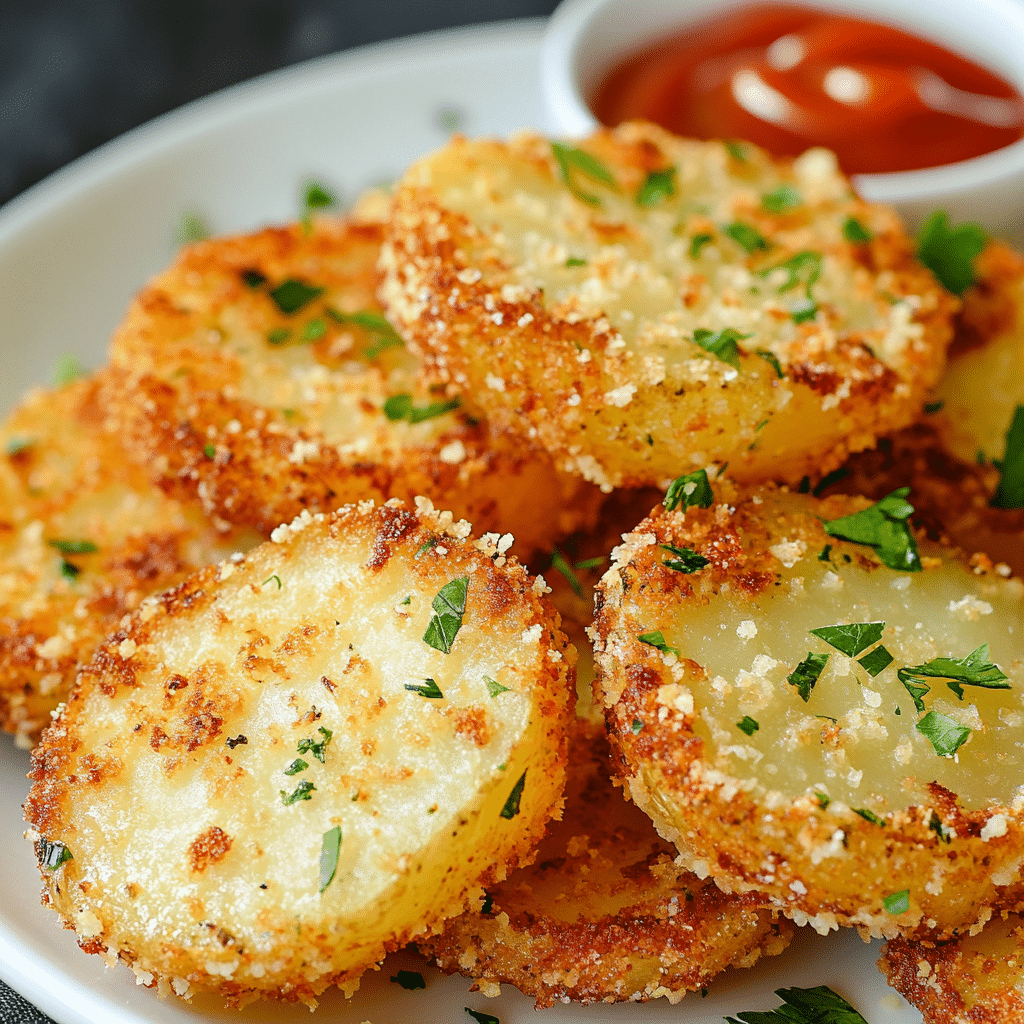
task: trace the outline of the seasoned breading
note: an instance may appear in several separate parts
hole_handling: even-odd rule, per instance
[[[1016,914],[991,920],[979,934],[965,936],[944,945],[926,944],[901,939],[889,941],[878,964],[891,985],[921,1011],[925,1024],[1009,1024],[1024,1020],[1024,921]]]
[[[678,139],[648,124],[625,124],[569,147],[529,133],[506,142],[454,140],[446,149],[412,166],[399,186],[382,256],[382,297],[390,317],[421,353],[433,378],[472,395],[496,424],[519,429],[602,488],[637,483],[663,484],[682,471],[728,462],[733,478],[798,480],[807,473],[827,472],[880,435],[912,421],[941,371],[957,303],[916,260],[910,240],[893,212],[858,201],[829,152],[813,149],[794,161],[773,161],[757,148]]]
[[[555,469],[549,457],[489,427],[466,402],[435,393],[419,380],[417,362],[379,311],[374,295],[381,229],[378,223],[318,220],[312,225],[268,229],[252,235],[211,240],[189,247],[139,294],[112,342],[112,362],[126,372],[126,385],[117,411],[162,483],[199,496],[209,514],[218,520],[251,526],[265,533],[303,511],[327,511],[350,501],[426,494],[472,522],[479,531],[512,532],[523,557],[594,519],[599,499],[597,489]]]
[[[42,867],[44,895],[87,950],[129,962],[140,983],[182,996],[210,989],[237,1006],[261,995],[309,1003],[331,983],[353,991],[361,974],[390,951],[431,930],[527,857],[561,800],[574,654],[543,591],[493,535],[474,542],[469,527],[421,499],[415,512],[395,499],[379,507],[368,501],[328,516],[304,514],[249,554],[208,568],[163,595],[147,599],[81,671],[75,691],[33,754],[33,787],[25,807]]]
[[[103,429],[105,376],[80,380],[58,391],[32,393],[0,426],[0,728],[13,733],[20,745],[30,746],[69,691],[77,666],[143,597],[174,584],[202,566],[253,545],[258,537],[237,531],[221,534],[208,523],[197,503],[168,498],[126,457],[123,439]]]
[[[740,500],[722,489],[716,502],[700,488],[685,511],[658,509],[628,537],[599,585],[596,636],[597,688],[632,797],[679,847],[685,864],[701,876],[711,874],[726,891],[762,891],[791,918],[824,931],[845,923],[872,935],[919,934],[942,938],[987,918],[990,907],[1021,907],[1024,824],[1020,731],[1024,723],[1024,638],[1021,633],[1023,582],[965,566],[950,550],[923,543],[918,554],[905,522],[910,506],[897,494],[881,507],[841,495],[823,501],[766,488]]]
[[[603,726],[580,721],[573,731],[563,820],[551,824],[532,867],[521,869],[489,891],[484,905],[448,922],[440,935],[417,944],[447,972],[469,974],[486,993],[495,994],[498,983],[511,983],[545,1007],[555,1002],[642,1001],[663,997],[675,1004],[689,991],[701,989],[728,966],[750,966],[763,955],[777,955],[789,944],[793,926],[758,906],[757,896],[730,896],[674,864],[675,848],[659,838],[647,816],[626,801],[609,779],[609,750]]]

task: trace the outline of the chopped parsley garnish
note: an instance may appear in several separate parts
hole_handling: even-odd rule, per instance
[[[852,808],[853,812],[861,817],[865,820],[880,827],[885,827],[885,823],[884,819],[868,809],[862,808]]]
[[[817,790],[814,795],[821,809],[826,809],[831,802],[831,798],[826,794]]]
[[[276,574],[273,575],[262,582],[261,587],[266,585],[272,582],[276,582],[279,591],[282,587],[282,583],[280,577]]]
[[[646,632],[638,635],[639,641],[664,653],[671,653],[679,657],[680,653],[678,649],[669,645],[665,640],[662,632],[659,630]]]
[[[291,336],[291,328],[279,327],[269,331],[267,337],[268,343],[275,345],[281,345],[287,342]]]
[[[74,859],[70,849],[62,842],[53,840],[43,839],[40,842],[39,859],[40,865],[51,872],[56,870],[68,861]]]
[[[921,571],[921,564],[916,542],[907,521],[915,508],[905,500],[910,490],[908,486],[894,491],[877,503],[857,513],[823,523],[825,531],[831,536],[872,547],[883,563],[891,568],[904,571]]]
[[[333,731],[321,726],[317,731],[322,735],[323,739],[319,740],[315,740],[311,738],[304,738],[299,740],[297,744],[297,752],[301,754],[309,752],[322,764],[326,764],[326,749],[332,739]]]
[[[190,244],[205,240],[210,237],[211,233],[209,227],[201,215],[193,211],[182,213],[178,229],[178,240],[180,244]]]
[[[61,575],[69,582],[75,582],[82,572],[81,568],[62,558],[60,568]]]
[[[23,453],[35,444],[35,439],[27,437],[11,437],[6,444],[6,453],[10,458]]]
[[[576,569],[589,570],[596,568],[603,564],[606,560],[606,556],[598,556],[578,561],[574,564]]]
[[[422,684],[412,684],[408,683],[403,687],[408,691],[416,693],[426,698],[436,699],[443,698],[443,694],[433,678],[427,677]]]
[[[427,541],[423,543],[414,555],[414,560],[418,560],[423,555],[435,547],[439,542],[440,538],[436,536],[431,536]]]
[[[267,281],[267,277],[259,271],[255,269],[248,269],[241,271],[240,276],[244,284],[251,289],[255,289],[259,287]]]
[[[291,776],[295,775],[307,769],[309,766],[308,762],[300,758],[296,758],[284,771],[284,774]]]
[[[943,400],[938,400],[936,401],[927,403],[923,406],[925,414],[933,414],[942,410],[945,404]]]
[[[777,357],[771,351],[764,349],[755,349],[755,354],[769,364],[775,371],[779,379],[784,378],[785,374]]]
[[[521,798],[525,784],[526,770],[522,774],[513,787],[500,812],[500,816],[505,819],[510,820],[519,814]]]
[[[684,512],[691,507],[709,508],[713,503],[714,497],[706,471],[702,469],[676,478],[669,486],[662,504],[669,512],[677,508]]]
[[[567,268],[574,268],[588,265],[588,261],[585,259],[577,257],[568,257],[565,262],[564,266]]]
[[[302,330],[302,340],[308,342],[313,342],[323,337],[327,330],[327,324],[325,319],[321,317],[315,317],[305,324]]]
[[[342,830],[340,826],[335,826],[324,833],[319,858],[319,894],[323,893],[335,876],[338,864],[342,837]]]
[[[634,719],[631,724],[631,732],[635,735],[639,733],[643,728],[643,724],[642,720],[638,719]]]
[[[885,622],[870,622],[828,626],[810,630],[810,633],[824,640],[831,646],[850,657],[854,657],[880,640],[885,626]]]
[[[297,312],[309,303],[324,293],[325,289],[321,287],[312,285],[297,279],[288,279],[270,291],[269,295],[282,313],[290,315]]]
[[[905,670],[900,669],[897,673],[898,678],[910,695],[915,705],[916,710],[920,713],[925,711],[925,706],[922,699],[926,694],[930,692],[931,687],[926,683],[914,681],[913,677],[904,674]]]
[[[451,581],[443,586],[431,603],[435,613],[428,625],[423,637],[424,642],[445,654],[449,653],[453,643],[461,627],[466,605],[469,577],[465,576]]]
[[[921,228],[918,238],[918,258],[930,269],[945,288],[956,295],[960,295],[975,282],[974,261],[986,244],[985,231],[977,224],[965,223],[954,228],[950,227],[948,215],[943,211],[935,211]]]
[[[754,732],[759,731],[759,723],[749,716],[745,716],[742,720],[736,723],[737,727],[748,736],[752,736]]]
[[[898,672],[898,677],[910,691],[908,683],[912,681],[922,688],[921,695],[928,692],[929,687],[923,682],[924,678],[943,678],[950,689],[963,701],[963,684],[992,689],[1011,689],[1007,677],[997,665],[987,661],[989,654],[989,644],[983,644],[963,658],[937,657],[921,665],[903,667]],[[920,701],[915,697],[916,705]],[[920,705],[917,710],[924,710]]]
[[[879,646],[857,661],[872,677],[877,676],[889,666],[893,661],[893,657],[883,644]]]
[[[842,230],[844,238],[849,242],[855,244],[864,244],[870,242],[872,238],[871,232],[857,219],[851,216],[844,221]]]
[[[616,183],[612,175],[602,163],[586,151],[557,142],[551,142],[552,153],[558,165],[562,181],[573,195],[582,202],[592,206],[600,206],[600,201],[598,197],[583,190],[578,184],[576,178],[580,175],[615,189]]]
[[[967,739],[971,732],[970,728],[937,711],[932,709],[917,722],[916,729],[930,741],[936,754],[943,756],[952,756]]]
[[[425,979],[421,973],[399,969],[396,975],[390,977],[390,982],[399,984],[404,990],[409,990],[426,989]]]
[[[996,464],[1000,471],[1000,480],[991,502],[992,506],[1005,509],[1015,509],[1024,508],[1024,406],[1018,405],[1015,409],[1011,424],[1006,436],[1005,450],[1002,460]]]
[[[312,181],[307,184],[303,197],[303,213],[308,215],[311,211],[333,207],[337,202],[336,196],[320,183]]]
[[[384,402],[383,411],[386,417],[392,422],[406,420],[413,424],[419,423],[445,414],[459,407],[461,400],[457,397],[447,400],[434,401],[423,407],[414,407],[411,395],[402,393],[390,397]]]
[[[668,568],[686,574],[691,574],[700,570],[710,563],[710,560],[697,553],[693,549],[686,547],[682,548],[667,544],[660,544],[661,548],[677,556],[676,558],[664,558],[662,564]]]
[[[794,988],[776,990],[776,995],[780,997],[785,1005],[778,1010],[739,1013],[736,1018],[726,1017],[727,1024],[867,1024],[866,1019],[844,999],[825,985],[806,989]]]
[[[883,905],[886,911],[892,915],[897,915],[908,912],[910,906],[909,897],[909,890],[906,889],[901,891],[893,893],[883,898]]]
[[[737,161],[744,162],[748,160],[748,152],[746,147],[742,141],[729,139],[731,140],[724,140],[723,144],[731,157]]]
[[[77,357],[70,354],[63,354],[58,361],[54,373],[55,386],[64,387],[85,375],[85,371]]]
[[[849,475],[850,470],[845,467],[840,467],[825,475],[815,486],[812,491],[813,496],[818,497],[829,487],[843,479]]]
[[[300,800],[311,800],[312,794],[316,787],[312,783],[307,780],[302,780],[291,794],[283,790],[279,790],[284,805],[289,806]]]
[[[500,1024],[499,1018],[493,1015],[483,1012],[475,1011],[467,1007],[464,1010],[480,1024]]]
[[[948,845],[952,841],[952,830],[946,826],[936,812],[932,810],[928,823],[929,829],[935,832],[940,840]]]
[[[94,553],[99,550],[96,544],[87,540],[76,540],[50,539],[47,543],[63,554],[81,554]]]
[[[709,244],[714,240],[714,235],[707,233],[698,233],[692,237],[689,249],[689,255],[691,259],[698,259],[704,247]]]
[[[795,304],[790,312],[791,318],[793,322],[798,324],[812,320],[817,316],[818,308],[815,302],[809,299],[802,299]]]
[[[216,447],[211,443],[207,443],[203,449],[204,456],[208,459],[214,459],[216,455]]]
[[[776,189],[763,195],[761,200],[763,208],[769,212],[780,213],[797,208],[803,204],[803,196],[792,186],[787,183],[783,183]]]
[[[766,276],[778,270],[784,270],[787,275],[786,280],[779,287],[780,292],[787,291],[798,286],[804,286],[806,296],[810,299],[810,290],[820,277],[822,265],[822,254],[813,251],[805,250],[797,253],[784,262],[760,272],[761,276]]]
[[[328,306],[327,315],[340,324],[351,324],[359,327],[371,335],[372,342],[364,351],[366,358],[374,358],[385,350],[404,346],[404,341],[391,324],[381,313],[371,310],[358,311],[351,313],[342,313]]]
[[[830,657],[829,653],[820,653],[808,652],[807,658],[801,661],[787,678],[789,683],[797,688],[799,695],[805,702],[809,701],[810,695]]]
[[[832,547],[831,545],[826,544],[818,555],[817,557],[819,561],[826,562],[830,562],[830,559]]]
[[[693,342],[722,361],[739,370],[740,366],[738,341],[751,337],[751,334],[742,334],[731,328],[725,328],[718,331],[713,331],[699,327],[693,334]]]
[[[509,692],[510,688],[503,685],[491,677],[484,675],[483,678],[486,684],[490,697],[494,698],[505,692]]]
[[[582,597],[582,585],[572,568],[561,553],[556,546],[553,550],[552,555],[551,566],[559,572],[567,581],[577,597]]]
[[[676,194],[675,178],[676,172],[675,166],[662,169],[650,171],[645,181],[638,191],[636,197],[637,206],[648,208],[659,204]]]
[[[769,243],[753,226],[740,222],[733,222],[723,229],[724,233],[735,241],[749,254],[769,249]]]

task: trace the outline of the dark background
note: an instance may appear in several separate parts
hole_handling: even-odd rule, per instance
[[[306,59],[373,42],[441,28],[550,14],[558,0],[218,0],[0,0],[0,205],[57,168],[144,121],[218,89]]]

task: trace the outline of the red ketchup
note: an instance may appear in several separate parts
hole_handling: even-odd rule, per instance
[[[1024,100],[1009,83],[955,53],[889,26],[790,5],[755,6],[693,27],[624,61],[604,79],[591,105],[600,122],[612,126],[629,119],[649,119],[684,137],[749,139],[777,155],[796,155],[813,145],[833,149],[846,173],[880,173],[926,168],[968,159],[1002,148],[1024,137]]]

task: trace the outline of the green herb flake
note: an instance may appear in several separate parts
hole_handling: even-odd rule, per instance
[[[829,626],[812,629],[810,633],[824,640],[831,646],[850,657],[855,657],[882,638],[885,622],[868,622]]]
[[[484,675],[483,678],[486,684],[490,697],[495,698],[505,692],[510,692],[510,688],[503,685],[491,677]]]
[[[283,790],[280,790],[280,795],[285,806],[289,806],[301,800],[312,800],[312,793],[316,788],[312,783],[305,779],[300,781],[295,790],[290,794]]]
[[[328,306],[326,311],[328,316],[340,324],[357,326],[371,335],[371,344],[363,351],[366,358],[374,358],[383,351],[393,348],[404,347],[405,342],[386,318],[379,312],[372,310],[365,310],[348,313],[342,313]]]
[[[986,234],[978,224],[965,223],[951,229],[948,216],[944,211],[935,211],[921,228],[918,238],[918,258],[930,269],[945,288],[957,295],[962,295],[975,281],[974,261],[986,245]]]
[[[817,790],[814,795],[820,808],[825,810],[831,802],[831,798],[826,794]]]
[[[291,776],[295,775],[307,769],[309,766],[308,762],[300,758],[296,758],[284,771],[284,774]]]
[[[83,569],[64,559],[61,560],[60,570],[62,577],[69,582],[75,582],[80,575]]]
[[[675,182],[676,170],[675,166],[662,169],[650,171],[645,181],[637,192],[636,199],[637,205],[643,208],[648,208],[658,205],[676,194],[676,186]]]
[[[282,583],[280,577],[276,574],[273,575],[262,582],[261,587],[263,587],[272,582],[276,582],[278,590],[282,589]]]
[[[207,443],[203,449],[204,456],[208,459],[214,459],[216,455],[216,449],[215,445],[211,443]]]
[[[859,665],[866,670],[871,677],[875,677],[887,668],[894,660],[892,654],[882,645],[879,646],[857,661]]]
[[[923,408],[926,414],[934,414],[942,410],[945,404],[943,400],[937,400],[937,401],[926,403]]]
[[[317,731],[322,735],[323,739],[319,740],[315,740],[311,738],[304,738],[299,740],[297,744],[297,752],[301,754],[306,753],[310,753],[322,764],[326,764],[326,749],[331,741],[333,735],[333,731],[321,726]]]
[[[54,373],[54,379],[56,387],[64,387],[85,376],[85,370],[76,356],[69,354],[64,354],[58,360]]]
[[[861,817],[868,822],[880,827],[885,827],[885,823],[884,819],[868,809],[862,808],[852,808],[853,812]]]
[[[319,859],[319,894],[322,894],[334,879],[338,865],[342,838],[342,830],[340,826],[336,826],[324,832]]]
[[[559,572],[566,580],[577,597],[582,597],[583,592],[581,583],[572,568],[561,553],[556,546],[553,550],[551,560],[551,566]]]
[[[87,540],[50,539],[46,542],[62,554],[85,554],[98,552],[98,548],[96,544]]]
[[[577,257],[568,257],[565,262],[564,266],[567,268],[574,268],[587,266],[589,262],[585,259]]]
[[[254,290],[267,282],[267,277],[258,270],[254,269],[247,269],[240,272],[240,276],[244,284],[249,288]]]
[[[288,315],[294,314],[315,299],[324,294],[325,289],[321,287],[312,285],[297,279],[287,279],[268,293],[281,312]]]
[[[817,557],[819,561],[826,562],[830,562],[830,559],[832,547],[831,545],[825,545]]]
[[[55,871],[68,861],[74,859],[70,849],[62,842],[53,840],[41,839],[37,848],[40,866],[51,872]]]
[[[425,554],[434,548],[439,542],[439,537],[435,536],[431,536],[428,540],[423,543],[414,555],[414,560],[418,560]]]
[[[461,627],[466,604],[469,582],[469,576],[454,579],[443,586],[431,603],[435,614],[431,619],[424,634],[423,639],[428,645],[446,654],[450,652],[453,643]]]
[[[475,1011],[467,1007],[464,1010],[480,1024],[500,1024],[499,1018],[493,1015],[483,1012]]]
[[[433,678],[427,677],[422,684],[405,684],[404,688],[408,691],[416,693],[426,698],[436,699],[443,698],[443,694]]]
[[[806,989],[794,988],[776,990],[775,994],[781,998],[785,1005],[778,1010],[739,1013],[736,1017],[726,1017],[727,1024],[867,1024],[865,1018],[844,999],[825,985]]]
[[[407,595],[400,603],[401,606],[406,606],[411,604],[411,595]]]
[[[794,323],[800,324],[815,319],[818,311],[818,307],[812,300],[804,299],[795,304],[790,313],[791,318]]]
[[[182,214],[178,225],[177,238],[179,244],[191,244],[202,241],[210,237],[211,233],[209,226],[201,215],[194,211],[189,211]]]
[[[787,678],[788,682],[796,688],[799,695],[805,702],[809,701],[810,695],[830,657],[830,653],[820,653],[808,652],[807,657],[797,665]]]
[[[844,221],[842,229],[843,236],[849,242],[853,244],[865,244],[871,241],[873,236],[869,230],[864,226],[862,222],[851,216]]]
[[[327,324],[325,319],[321,317],[316,317],[307,322],[304,326],[302,332],[302,340],[306,342],[315,342],[324,336],[327,330]]]
[[[631,724],[631,732],[635,735],[639,733],[643,728],[643,724],[642,720],[638,719],[634,719]]]
[[[928,823],[929,829],[935,832],[939,839],[944,843],[948,844],[952,841],[953,831],[944,824],[936,812],[932,810]]]
[[[802,286],[808,299],[811,299],[811,288],[818,280],[821,273],[823,257],[820,253],[809,250],[803,250],[783,262],[759,272],[761,277],[765,277],[778,271],[784,271],[786,276],[778,289],[780,293],[790,290],[798,286]]]
[[[405,990],[426,989],[426,983],[423,975],[419,972],[410,971],[399,969],[396,975],[390,977],[390,982],[399,984]]]
[[[612,175],[602,163],[586,151],[553,141],[551,145],[553,155],[558,166],[562,181],[575,197],[588,205],[600,206],[600,198],[583,190],[576,181],[577,174],[617,190],[616,183]]]
[[[607,560],[605,556],[597,556],[592,558],[582,560],[575,562],[575,568],[582,570],[590,570],[599,567]]]
[[[725,328],[718,331],[713,331],[699,327],[693,334],[693,342],[706,351],[714,355],[720,360],[738,370],[740,369],[739,348],[737,342],[749,338],[751,334],[742,334],[731,328]]]
[[[803,204],[804,200],[800,193],[791,184],[783,183],[774,190],[763,195],[761,202],[763,209],[773,213],[783,213],[799,207]]]
[[[759,723],[749,716],[745,716],[742,720],[736,723],[737,728],[738,728],[748,736],[752,736],[754,732],[759,731]]]
[[[972,729],[933,709],[917,722],[915,729],[929,740],[936,754],[949,757],[953,756],[971,734]]]
[[[425,406],[417,407],[413,405],[412,395],[406,394],[397,394],[388,398],[384,403],[383,412],[388,419],[393,422],[405,420],[413,424],[432,419],[447,413],[459,407],[460,399],[456,397],[448,400],[434,401]]]
[[[714,240],[714,235],[707,233],[698,233],[692,237],[689,249],[689,254],[690,258],[695,260],[699,258],[704,247],[709,244]]]
[[[662,632],[659,630],[646,632],[638,635],[637,639],[641,642],[658,650],[664,653],[671,653],[679,657],[680,653],[678,649],[669,645],[665,640]]]
[[[267,339],[268,343],[272,345],[283,345],[289,340],[292,332],[290,328],[278,327],[268,332]]]
[[[909,896],[909,890],[906,889],[901,891],[893,893],[883,898],[883,906],[888,913],[894,916],[905,913],[909,910],[910,905]]]
[[[702,469],[676,478],[669,486],[662,504],[670,512],[678,507],[684,513],[691,507],[708,508],[714,503],[714,497],[706,471]]]
[[[772,352],[766,349],[755,349],[755,354],[769,364],[775,371],[778,378],[781,379],[785,377],[784,372],[778,359]]]
[[[1007,677],[998,666],[988,661],[989,653],[989,644],[983,644],[963,658],[939,657],[921,665],[904,667],[898,671],[898,677],[909,690],[908,681],[923,685],[923,678],[936,678],[945,680],[948,687],[963,701],[963,684],[991,689],[1011,689]]]
[[[525,784],[526,770],[522,774],[513,787],[500,813],[501,817],[509,821],[519,814],[521,798]]]
[[[823,523],[825,531],[831,536],[868,546],[872,548],[884,564],[894,569],[911,572],[920,571],[922,567],[915,540],[907,521],[915,509],[906,499],[910,490],[908,486],[894,491],[877,503],[859,512]]]
[[[307,214],[312,211],[334,207],[337,203],[336,196],[323,185],[315,181],[311,181],[306,186],[303,197],[303,211]]]
[[[660,544],[661,548],[677,556],[676,558],[665,558],[662,563],[667,568],[686,574],[691,574],[700,570],[710,563],[710,560],[699,554],[692,549],[687,547],[682,548],[667,544]]]
[[[1024,508],[1024,406],[1018,405],[1015,409],[1011,424],[1006,436],[1004,455],[998,466],[1001,476],[991,503],[993,507],[1005,509],[1017,509]]]
[[[747,162],[748,158],[748,151],[746,146],[742,141],[730,139],[722,142],[731,157],[735,160],[741,162]]]
[[[733,222],[723,229],[724,233],[736,242],[749,254],[768,249],[770,244],[753,226],[740,222]]]
[[[915,681],[912,677],[906,675],[905,670],[901,669],[897,673],[898,678],[910,695],[915,705],[917,712],[921,713],[925,711],[925,706],[922,698],[930,692],[931,687],[927,684],[919,681]]]

